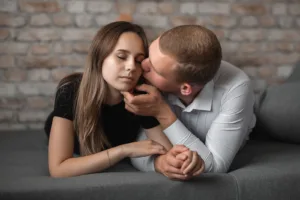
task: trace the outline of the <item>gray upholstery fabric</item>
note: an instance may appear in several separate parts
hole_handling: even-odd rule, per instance
[[[0,199],[68,199],[73,200],[92,199],[99,200],[108,199],[112,200],[117,199],[143,199],[147,200],[160,199],[188,199],[229,199],[227,200],[235,199],[237,192],[234,178],[227,174],[206,174],[191,181],[187,182],[172,181],[157,173],[147,173],[139,172],[126,162],[121,163],[114,168],[105,172],[69,178],[53,178],[49,177],[47,165],[47,151],[44,134],[41,130],[41,132],[22,132],[0,133],[0,156],[1,160],[0,169]]]
[[[300,125],[299,121],[300,117],[300,62],[295,65],[292,75],[287,79],[286,83],[279,85],[275,85],[268,88],[263,92],[257,95],[255,109],[255,113],[257,117],[257,123],[253,134],[262,138],[268,138],[267,135],[284,142],[293,143],[300,143]]]
[[[290,82],[282,85],[270,87],[266,92],[265,96],[262,101],[259,108],[256,113],[258,120],[260,124],[268,134],[277,139],[286,142],[296,143],[300,143],[300,94],[300,82]]]
[[[254,200],[261,199],[265,200],[269,199],[294,200],[300,199],[300,145],[276,142],[258,141],[250,141],[245,147],[237,156],[233,164],[232,169],[233,171],[229,173],[234,176],[237,182],[239,193],[239,199],[248,200]]]
[[[291,75],[290,76],[286,81],[287,82],[293,82],[298,81],[299,83],[300,79],[300,61],[296,63],[293,70]]]
[[[146,173],[135,170],[132,166],[125,162],[121,163],[114,168],[105,172],[69,178],[53,178],[49,177],[47,165],[47,151],[44,134],[41,130],[36,132],[8,132],[0,133],[0,199],[68,199],[72,200],[83,199],[147,199],[168,199],[172,200],[187,199],[199,199],[204,200],[225,199],[232,200],[236,199],[240,200],[247,199],[263,200],[300,199],[300,195],[296,189],[300,187],[300,145],[286,144],[273,142],[251,141],[245,146],[237,156],[232,165],[231,172],[226,174],[204,174],[188,182],[172,181],[161,175],[156,173]]]
[[[291,82],[280,85],[271,87],[267,90],[258,110],[256,112],[257,118],[260,124],[268,134],[277,139],[286,142],[296,143],[300,143],[300,94],[300,82]]]

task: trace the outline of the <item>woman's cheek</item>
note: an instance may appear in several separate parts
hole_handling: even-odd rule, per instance
[[[139,68],[136,73],[137,79],[139,79],[142,75],[142,70],[143,69]]]

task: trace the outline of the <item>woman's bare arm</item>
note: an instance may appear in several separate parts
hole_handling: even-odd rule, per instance
[[[58,117],[54,117],[53,119],[50,137],[49,140],[49,156],[48,158],[50,175],[53,177],[66,177],[77,176],[102,171],[115,164],[126,157],[134,157],[145,156],[155,154],[164,154],[165,152],[162,146],[152,141],[135,142],[126,144],[111,148],[107,150],[94,154],[86,156],[79,157],[73,158],[74,144],[74,132],[73,125],[72,121],[62,118]]]
[[[162,128],[159,124],[158,126],[149,129],[145,129],[146,135],[149,139],[154,141],[164,146],[167,151],[169,151],[172,147],[173,146],[166,135],[163,133]]]

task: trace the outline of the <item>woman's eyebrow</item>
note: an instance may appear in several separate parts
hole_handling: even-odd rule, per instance
[[[116,51],[126,52],[124,53],[130,54],[131,52],[125,49],[119,49]],[[139,55],[145,56],[145,54],[143,53],[139,53],[134,56],[141,56]]]

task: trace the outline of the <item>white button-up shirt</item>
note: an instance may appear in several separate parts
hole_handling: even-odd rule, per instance
[[[186,106],[175,96],[171,94],[166,95],[166,100],[169,104],[176,115],[178,119],[163,131],[173,145],[182,144],[186,146],[192,150],[197,152],[205,162],[205,172],[227,172],[236,154],[248,138],[248,136],[255,124],[256,120],[254,113],[254,101],[255,101],[252,83],[248,76],[241,70],[225,61],[222,61],[220,68],[214,78],[209,82],[205,86],[190,105]],[[154,156],[135,158],[131,159],[134,166],[142,171],[154,171]],[[145,133],[142,131],[139,136],[138,140],[146,139]]]

